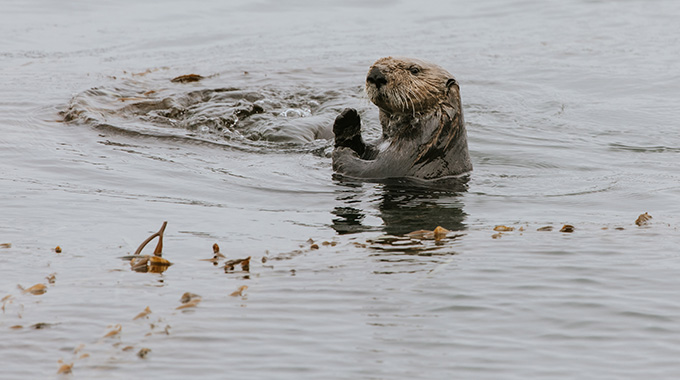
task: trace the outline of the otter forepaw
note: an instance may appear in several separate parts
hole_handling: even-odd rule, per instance
[[[336,146],[347,146],[341,144],[345,141],[351,140],[357,136],[360,136],[361,121],[358,112],[352,108],[345,108],[341,114],[336,117],[333,127],[333,131],[335,136]]]

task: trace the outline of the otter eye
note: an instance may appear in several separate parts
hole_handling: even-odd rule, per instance
[[[415,66],[413,66],[409,68],[409,71],[414,75],[418,74],[421,71],[419,67]]]

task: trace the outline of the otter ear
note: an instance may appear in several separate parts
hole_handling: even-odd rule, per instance
[[[458,82],[453,78],[451,78],[447,80],[446,85],[447,88],[453,85],[456,85],[454,86],[459,87]]]

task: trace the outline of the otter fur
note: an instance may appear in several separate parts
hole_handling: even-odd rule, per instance
[[[378,179],[408,177],[429,180],[460,175],[473,170],[468,151],[466,130],[464,124],[459,85],[451,74],[439,66],[416,59],[386,57],[378,60],[370,67],[366,80],[366,92],[369,98],[379,109],[379,118],[382,128],[382,136],[375,142],[367,143],[362,139],[360,117],[356,110],[347,108],[337,117],[334,124],[335,146],[332,156],[333,168],[336,172],[345,176],[364,179]]]

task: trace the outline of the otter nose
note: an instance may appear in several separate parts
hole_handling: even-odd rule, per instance
[[[387,84],[387,79],[379,68],[375,67],[373,67],[368,73],[366,81],[375,85],[377,89],[386,84]]]

